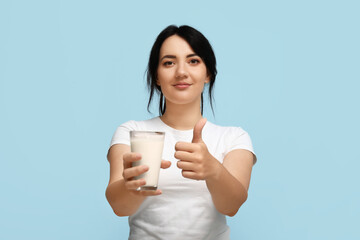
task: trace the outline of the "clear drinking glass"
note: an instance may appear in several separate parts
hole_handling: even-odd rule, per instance
[[[150,168],[148,171],[134,178],[135,179],[145,179],[146,183],[145,185],[138,188],[137,190],[156,190],[158,186],[158,181],[161,163],[165,136],[165,132],[139,131],[130,131],[131,152],[140,153],[142,157],[141,160],[134,162],[132,166],[146,165]]]

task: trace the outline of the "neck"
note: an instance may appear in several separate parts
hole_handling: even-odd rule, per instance
[[[186,130],[193,129],[195,125],[202,117],[200,106],[200,100],[195,104],[193,103],[189,104],[177,105],[179,104],[174,104],[168,101],[166,103],[166,110],[164,114],[160,117],[163,122],[169,126],[178,130]]]

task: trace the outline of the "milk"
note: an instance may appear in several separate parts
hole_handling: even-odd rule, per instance
[[[150,168],[148,171],[134,178],[136,179],[145,178],[146,184],[137,190],[156,190],[158,185],[158,181],[162,156],[164,141],[164,134],[166,133],[160,132],[130,131],[131,152],[140,153],[142,157],[140,161],[133,162],[133,166],[146,165]]]

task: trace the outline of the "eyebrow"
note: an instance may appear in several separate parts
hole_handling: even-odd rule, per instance
[[[177,59],[176,58],[176,56],[174,55],[167,55],[163,56],[160,60],[161,61],[165,58]],[[195,56],[199,56],[197,54],[193,53],[194,54],[190,54],[185,57],[187,58],[194,57]]]

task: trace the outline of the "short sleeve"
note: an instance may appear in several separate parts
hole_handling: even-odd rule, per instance
[[[257,160],[256,155],[254,151],[251,139],[248,133],[241,128],[239,127],[232,127],[227,130],[229,131],[227,134],[228,138],[227,139],[227,145],[225,153],[225,155],[230,152],[236,149],[244,149],[249,151],[253,153],[254,157],[254,164],[255,164]]]
[[[129,121],[123,124],[118,127],[113,135],[110,145],[110,147],[115,144],[123,144],[130,145],[130,131],[134,130],[134,121]]]

